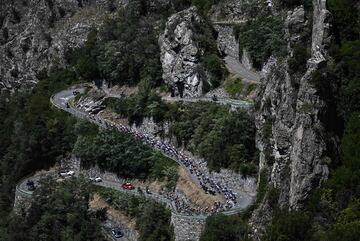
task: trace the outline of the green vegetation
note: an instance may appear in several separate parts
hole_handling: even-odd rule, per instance
[[[331,68],[335,71],[336,76],[340,83],[340,104],[339,112],[343,115],[346,121],[351,115],[351,113],[360,110],[359,102],[360,90],[360,80],[359,82],[360,72],[359,62],[360,56],[359,20],[359,11],[354,6],[359,2],[356,0],[329,0],[328,5],[329,9],[333,15],[334,19],[334,34],[336,39],[334,43],[331,47],[331,53],[335,58],[337,64]]]
[[[305,10],[308,10],[312,8],[312,0],[281,0],[282,5],[287,8],[289,8],[291,9],[299,6],[302,5],[304,6]]]
[[[151,88],[149,81],[142,81],[139,85],[139,92],[130,96],[126,98],[121,99],[113,98],[108,98],[105,104],[110,108],[119,114],[124,118],[128,118],[130,124],[134,123],[138,125],[142,122],[145,117],[152,117],[156,123],[161,123],[170,118],[168,117],[170,110],[168,109],[172,106],[166,105],[161,99]]]
[[[199,46],[205,50],[204,54],[201,61],[208,72],[209,76],[210,86],[206,86],[204,82],[204,93],[219,86],[225,79],[228,73],[224,65],[222,60],[220,59],[218,51],[216,42],[217,34],[209,20],[205,19],[202,23],[194,23],[194,41],[198,42]]]
[[[305,212],[299,211],[291,211],[291,212],[284,210],[277,210],[275,213],[271,224],[267,227],[266,232],[263,238],[264,241],[286,241],[284,240],[298,241],[311,240],[312,235],[311,228],[311,216]]]
[[[127,117],[130,123],[140,123],[143,117],[153,117],[155,121],[159,121],[163,122],[167,121],[171,123],[169,133],[170,137],[176,137],[179,146],[184,145],[207,160],[208,167],[214,170],[218,170],[223,167],[232,169],[250,175],[256,173],[257,159],[255,148],[255,130],[253,118],[244,110],[230,111],[230,107],[211,103],[203,102],[187,104],[167,104],[162,101],[161,98],[152,92],[148,95],[143,95],[141,90],[139,94],[120,100],[113,99],[107,104],[123,117]]]
[[[210,77],[211,88],[214,89],[220,86],[222,82],[223,82],[227,75],[227,71],[221,59],[217,55],[213,53],[214,54],[206,55],[204,58],[204,64],[209,73]]]
[[[88,39],[84,47],[70,51],[67,55],[69,63],[74,66],[79,76],[89,81],[101,79],[105,79],[115,84],[121,84],[135,85],[142,80],[149,80],[153,86],[160,85],[162,79],[161,74],[160,51],[157,41],[158,41],[157,34],[154,24],[156,20],[166,19],[168,13],[163,11],[159,14],[153,13],[149,17],[150,6],[148,1],[136,0],[130,2],[128,6],[123,10],[118,12],[115,17],[108,18],[98,31],[93,31],[88,35]]]
[[[209,105],[204,103],[202,104],[185,106],[184,112],[180,113],[170,129],[171,133],[176,137],[179,143],[189,143],[190,149],[194,152],[199,154],[207,160],[209,169],[218,170],[222,167],[229,168],[238,171],[246,175],[256,173],[256,161],[252,161],[256,159],[255,150],[255,129],[253,125],[253,119],[244,111],[238,110],[231,113],[227,107],[213,104]]]
[[[338,42],[358,40],[359,38],[359,24],[358,20],[359,14],[358,10],[354,7],[359,2],[356,0],[329,0],[327,4],[329,9],[333,16],[335,21],[334,20],[335,33]]]
[[[140,235],[139,241],[174,241],[174,236],[173,227],[171,226],[170,221],[171,213],[165,206],[147,198],[118,192],[111,189],[102,188],[98,188],[98,192],[104,199],[109,200],[109,204],[110,204],[115,208],[123,212],[127,215],[131,217],[136,218],[136,225]]]
[[[135,178],[144,180],[150,178],[169,181],[173,186],[176,185],[177,177],[177,164],[173,161],[152,149],[146,145],[127,134],[121,134],[116,131],[103,131],[94,136],[80,136],[77,141],[74,148],[74,153],[82,159],[82,164],[86,167],[97,165],[104,171],[107,171],[115,173],[119,176],[126,178]]]
[[[342,114],[344,115],[345,119],[348,119],[352,112],[360,110],[360,80],[359,82],[360,74],[360,68],[359,64],[360,54],[360,40],[356,40],[354,41],[348,41],[342,44],[337,53],[338,64],[336,67],[337,71],[336,73],[339,79],[341,79],[341,85],[340,94],[341,102],[340,102]]]
[[[250,230],[248,224],[241,219],[240,217],[236,216],[228,216],[221,214],[217,214],[207,218],[205,228],[201,236],[200,241],[243,241],[252,240],[248,236]]]
[[[189,5],[190,1],[173,1],[167,10],[162,3],[154,8],[149,5],[149,1],[135,0],[130,2],[124,10],[120,10],[115,16],[108,18],[98,31],[94,30],[89,33],[88,38],[84,46],[80,48],[68,51],[67,56],[68,63],[75,68],[78,77],[90,81],[96,81],[104,79],[114,84],[125,85],[135,85],[142,81],[148,81],[153,87],[162,85],[162,69],[160,59],[160,50],[158,44],[158,36],[163,26],[157,26],[160,22],[165,22],[170,13],[177,9],[181,9]],[[201,61],[209,73],[210,86],[206,86],[207,89],[218,87],[225,78],[227,73],[225,68],[221,60],[218,55],[216,44],[216,34],[210,22],[206,20],[205,23],[197,24],[194,28],[194,38],[201,46],[205,48],[205,55]],[[194,0],[194,4],[199,7],[200,12],[210,7],[208,5],[209,1],[200,1]]]
[[[197,8],[202,15],[206,17],[206,16],[210,10],[212,6],[213,5],[218,3],[223,0],[192,0],[192,5],[197,7]]]
[[[237,96],[243,91],[244,85],[242,82],[243,81],[239,78],[235,78],[237,79],[227,79],[225,82],[225,89],[228,94],[233,98],[239,97]]]
[[[360,57],[359,24],[358,20],[359,12],[354,6],[359,2],[355,0],[328,0],[328,7],[334,18],[335,35],[336,40],[331,47],[331,53],[335,58],[335,64],[324,66],[313,74],[312,81],[320,96],[330,103],[333,108],[338,105],[336,114],[324,121],[328,126],[332,125],[332,130],[342,136],[340,160],[330,162],[325,159],[332,169],[330,173],[330,177],[322,188],[314,190],[308,201],[304,212],[277,210],[271,224],[266,231],[265,240],[298,240],[323,241],[358,240],[360,235],[360,191],[360,154],[359,149],[360,141],[360,108],[359,104],[360,82],[359,61]],[[344,124],[339,121],[338,116],[342,116]],[[339,91],[332,86],[335,82]]]
[[[103,236],[100,228],[99,221],[90,216],[88,209],[88,203],[92,190],[90,184],[84,180],[75,178],[66,180],[63,182],[57,182],[52,179],[42,181],[41,187],[35,191],[31,206],[28,215],[15,215],[3,220],[6,223],[7,229],[0,229],[0,236],[1,240],[14,241],[27,241],[50,240],[69,241],[67,240],[86,241],[99,241],[106,240]]]
[[[73,73],[65,70],[53,70],[53,74],[49,77],[45,76],[31,92],[20,92],[9,98],[3,95],[0,100],[0,138],[1,142],[0,149],[0,213],[3,218],[11,210],[15,185],[21,178],[39,169],[47,168],[55,164],[60,157],[67,155],[71,150],[76,138],[73,134],[73,127],[76,122],[73,118],[56,109],[51,107],[49,101],[51,94],[64,88],[75,80]]]
[[[257,68],[261,68],[264,63],[271,55],[275,55],[282,56],[286,53],[286,42],[284,36],[284,26],[283,19],[279,16],[271,16],[267,17],[261,16],[254,20],[247,23],[246,25],[242,26],[236,30],[238,36],[241,35],[241,38],[239,38],[241,48],[246,48],[248,51],[254,62],[254,66]]]
[[[258,206],[263,200],[266,194],[267,189],[268,185],[268,173],[267,169],[263,169],[260,174],[260,180],[257,191],[257,195],[254,203],[248,207],[245,211],[241,213],[237,216],[226,216],[222,214],[218,214],[208,217],[206,221],[205,228],[201,236],[200,241],[242,241],[253,240],[249,237],[250,229],[248,225],[248,221],[252,213]]]
[[[293,56],[291,59],[290,58],[288,63],[289,65],[289,73],[292,74],[297,73],[301,73],[303,74],[306,70],[306,64],[308,59],[310,55],[309,50],[304,44],[305,43],[299,42],[301,43],[297,43],[293,48],[294,54],[293,52]]]

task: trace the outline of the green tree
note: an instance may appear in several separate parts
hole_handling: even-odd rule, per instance
[[[298,241],[311,240],[312,234],[312,225],[311,216],[307,213],[299,211],[278,210],[275,214],[270,225],[266,229],[263,239],[265,241]]]
[[[68,240],[74,240],[78,241],[85,240],[105,240],[101,231],[99,221],[91,218],[88,212],[88,202],[92,191],[89,183],[83,179],[77,179],[73,178],[60,183],[52,179],[43,180],[40,187],[34,192],[29,214],[25,217],[19,217],[15,216],[10,219],[8,225],[8,235],[9,241],[55,240],[63,241]],[[21,227],[21,232],[18,231]]]
[[[228,216],[221,214],[217,214],[207,218],[204,230],[200,237],[200,241],[243,241],[248,240],[249,228],[247,224],[238,217],[234,216]]]
[[[239,37],[240,45],[248,50],[250,54],[254,61],[255,67],[260,68],[265,61],[272,55],[283,56],[286,52],[286,42],[284,36],[284,24],[282,18],[279,16],[272,16],[270,17],[260,17],[250,22],[242,28],[240,29],[241,35],[241,39]]]

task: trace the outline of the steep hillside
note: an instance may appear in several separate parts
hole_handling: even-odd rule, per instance
[[[258,108],[256,112],[256,122],[258,130],[257,142],[260,153],[260,168],[268,171],[269,188],[279,196],[272,197],[271,203],[266,198],[259,209],[255,212],[252,221],[255,226],[269,218],[271,211],[271,205],[297,210],[302,208],[312,189],[320,186],[329,176],[329,165],[334,157],[336,159],[336,153],[332,153],[337,144],[334,138],[326,127],[326,121],[330,116],[328,102],[314,83],[314,74],[322,68],[329,59],[327,51],[329,47],[331,38],[330,33],[329,13],[326,8],[325,2],[313,1],[313,13],[305,11],[303,7],[298,7],[287,13],[285,24],[289,55],[283,58],[271,57],[264,66],[262,70],[263,78],[258,93]],[[298,48],[303,47],[311,49],[306,67],[303,71],[295,70],[291,64]],[[306,32],[312,29],[312,34]],[[329,87],[335,83],[328,83]]]
[[[90,201],[87,195],[94,192],[106,199],[105,206],[132,219],[137,219],[137,226],[128,233],[139,233],[142,241],[156,240],[229,241],[251,240],[262,241],[304,240],[309,241],[357,241],[360,234],[360,117],[360,0],[58,0],[10,0],[0,4],[0,210],[4,218],[0,223],[0,239],[17,240],[14,230],[19,213],[25,217],[20,223],[28,233],[35,223],[49,232],[45,222],[50,204],[35,193],[32,211],[41,213],[33,221],[24,208],[12,213],[13,194],[40,170],[55,168],[66,160],[76,160],[76,169],[86,174],[104,178],[102,183],[107,189],[86,190],[86,194],[80,211],[70,210],[73,215],[82,215],[88,229],[97,230],[105,223],[93,220],[86,206]],[[55,231],[60,240],[68,240],[71,235],[63,230],[76,223],[72,217]],[[148,197],[160,203],[160,223],[156,224],[157,209],[144,210]],[[136,185],[138,198],[120,193],[129,187],[129,179]],[[73,191],[78,180],[59,184],[65,193]],[[32,232],[31,240],[37,240],[41,231]],[[54,210],[61,209],[61,203],[55,203]],[[63,214],[48,220],[64,219]],[[87,125],[86,120],[100,126]],[[18,236],[26,241],[26,234]],[[73,186],[66,192],[66,185]]]
[[[127,1],[103,1],[65,0],[58,1],[52,0],[34,0],[26,1],[14,0],[2,2],[0,13],[0,84],[1,92],[22,88],[26,89],[38,82],[38,79],[49,71],[52,66],[64,66],[64,57],[68,49],[81,46],[85,41],[90,30],[99,26],[106,15],[125,5]]]

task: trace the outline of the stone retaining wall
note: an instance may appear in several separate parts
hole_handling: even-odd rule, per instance
[[[30,208],[32,195],[20,190],[21,189],[16,188],[15,194],[14,203],[13,209],[15,213],[20,214],[26,213],[29,208]]]
[[[171,223],[174,227],[175,239],[175,241],[198,241],[203,230],[205,225],[205,220],[203,219],[191,219],[187,217],[181,217],[177,215],[173,214],[172,213],[171,219]]]

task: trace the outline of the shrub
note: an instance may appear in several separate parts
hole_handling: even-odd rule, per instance
[[[260,17],[248,23],[239,30],[241,34],[237,33],[242,48],[246,48],[249,52],[250,56],[253,58],[255,67],[259,69],[262,65],[272,54],[280,56],[284,56],[286,52],[286,42],[284,36],[284,26],[282,18],[279,16],[273,16],[269,17]]]
[[[309,57],[310,56],[309,51],[303,43],[297,43],[293,48],[294,54],[293,52],[293,57],[289,60],[288,65],[289,63],[289,70],[290,74],[299,73],[304,73],[306,70],[306,66],[307,60]]]
[[[244,87],[241,79],[239,78],[235,78],[237,79],[227,79],[225,82],[225,88],[226,92],[230,94],[230,96],[234,98],[238,96],[242,91]]]
[[[210,76],[210,80],[211,86],[213,89],[219,87],[223,80],[224,80],[227,73],[223,63],[218,56],[214,54],[212,54],[205,56],[204,59],[206,69],[209,71]]]
[[[104,131],[95,136],[80,136],[77,141],[74,148],[74,152],[78,157],[82,158],[84,167],[89,167],[94,165],[98,165],[103,170],[116,173],[119,176],[126,178],[130,178],[147,179],[152,178],[162,180],[170,180],[173,184],[173,178],[177,179],[177,174],[176,172],[177,164],[170,159],[165,157],[140,141],[127,134],[122,134],[112,131]]]
[[[222,0],[192,0],[192,5],[196,6],[200,13],[204,16],[206,16],[210,10],[212,6],[212,5],[216,4]]]
[[[211,86],[206,86],[206,82],[204,85],[203,91],[206,92],[210,90],[219,86],[223,82],[227,75],[227,71],[222,61],[219,56],[216,42],[217,34],[210,22],[208,20],[204,20],[204,22],[199,23],[195,22],[193,27],[194,29],[194,41],[198,43],[200,48],[204,48],[204,55],[201,60],[204,66],[209,73],[209,81]]]
[[[171,215],[170,211],[165,206],[154,201],[141,196],[139,197],[125,193],[118,192],[114,190],[106,188],[98,188],[98,192],[103,198],[107,200],[111,200],[110,203],[112,206],[121,211],[132,217],[136,218],[136,226],[140,236],[139,239],[141,241],[156,241],[160,240],[173,241],[174,239],[174,233],[173,228],[170,223],[170,219]]]
[[[296,241],[311,240],[312,234],[312,221],[311,216],[307,213],[299,211],[289,211],[285,210],[277,210],[275,213],[271,223],[266,229],[266,231],[263,237],[263,241],[280,241],[289,240]]]
[[[236,216],[228,216],[221,214],[217,214],[207,218],[206,221],[205,227],[200,237],[200,241],[217,241],[221,240],[222,241],[251,240],[247,238],[250,230],[248,225],[240,218]]]

